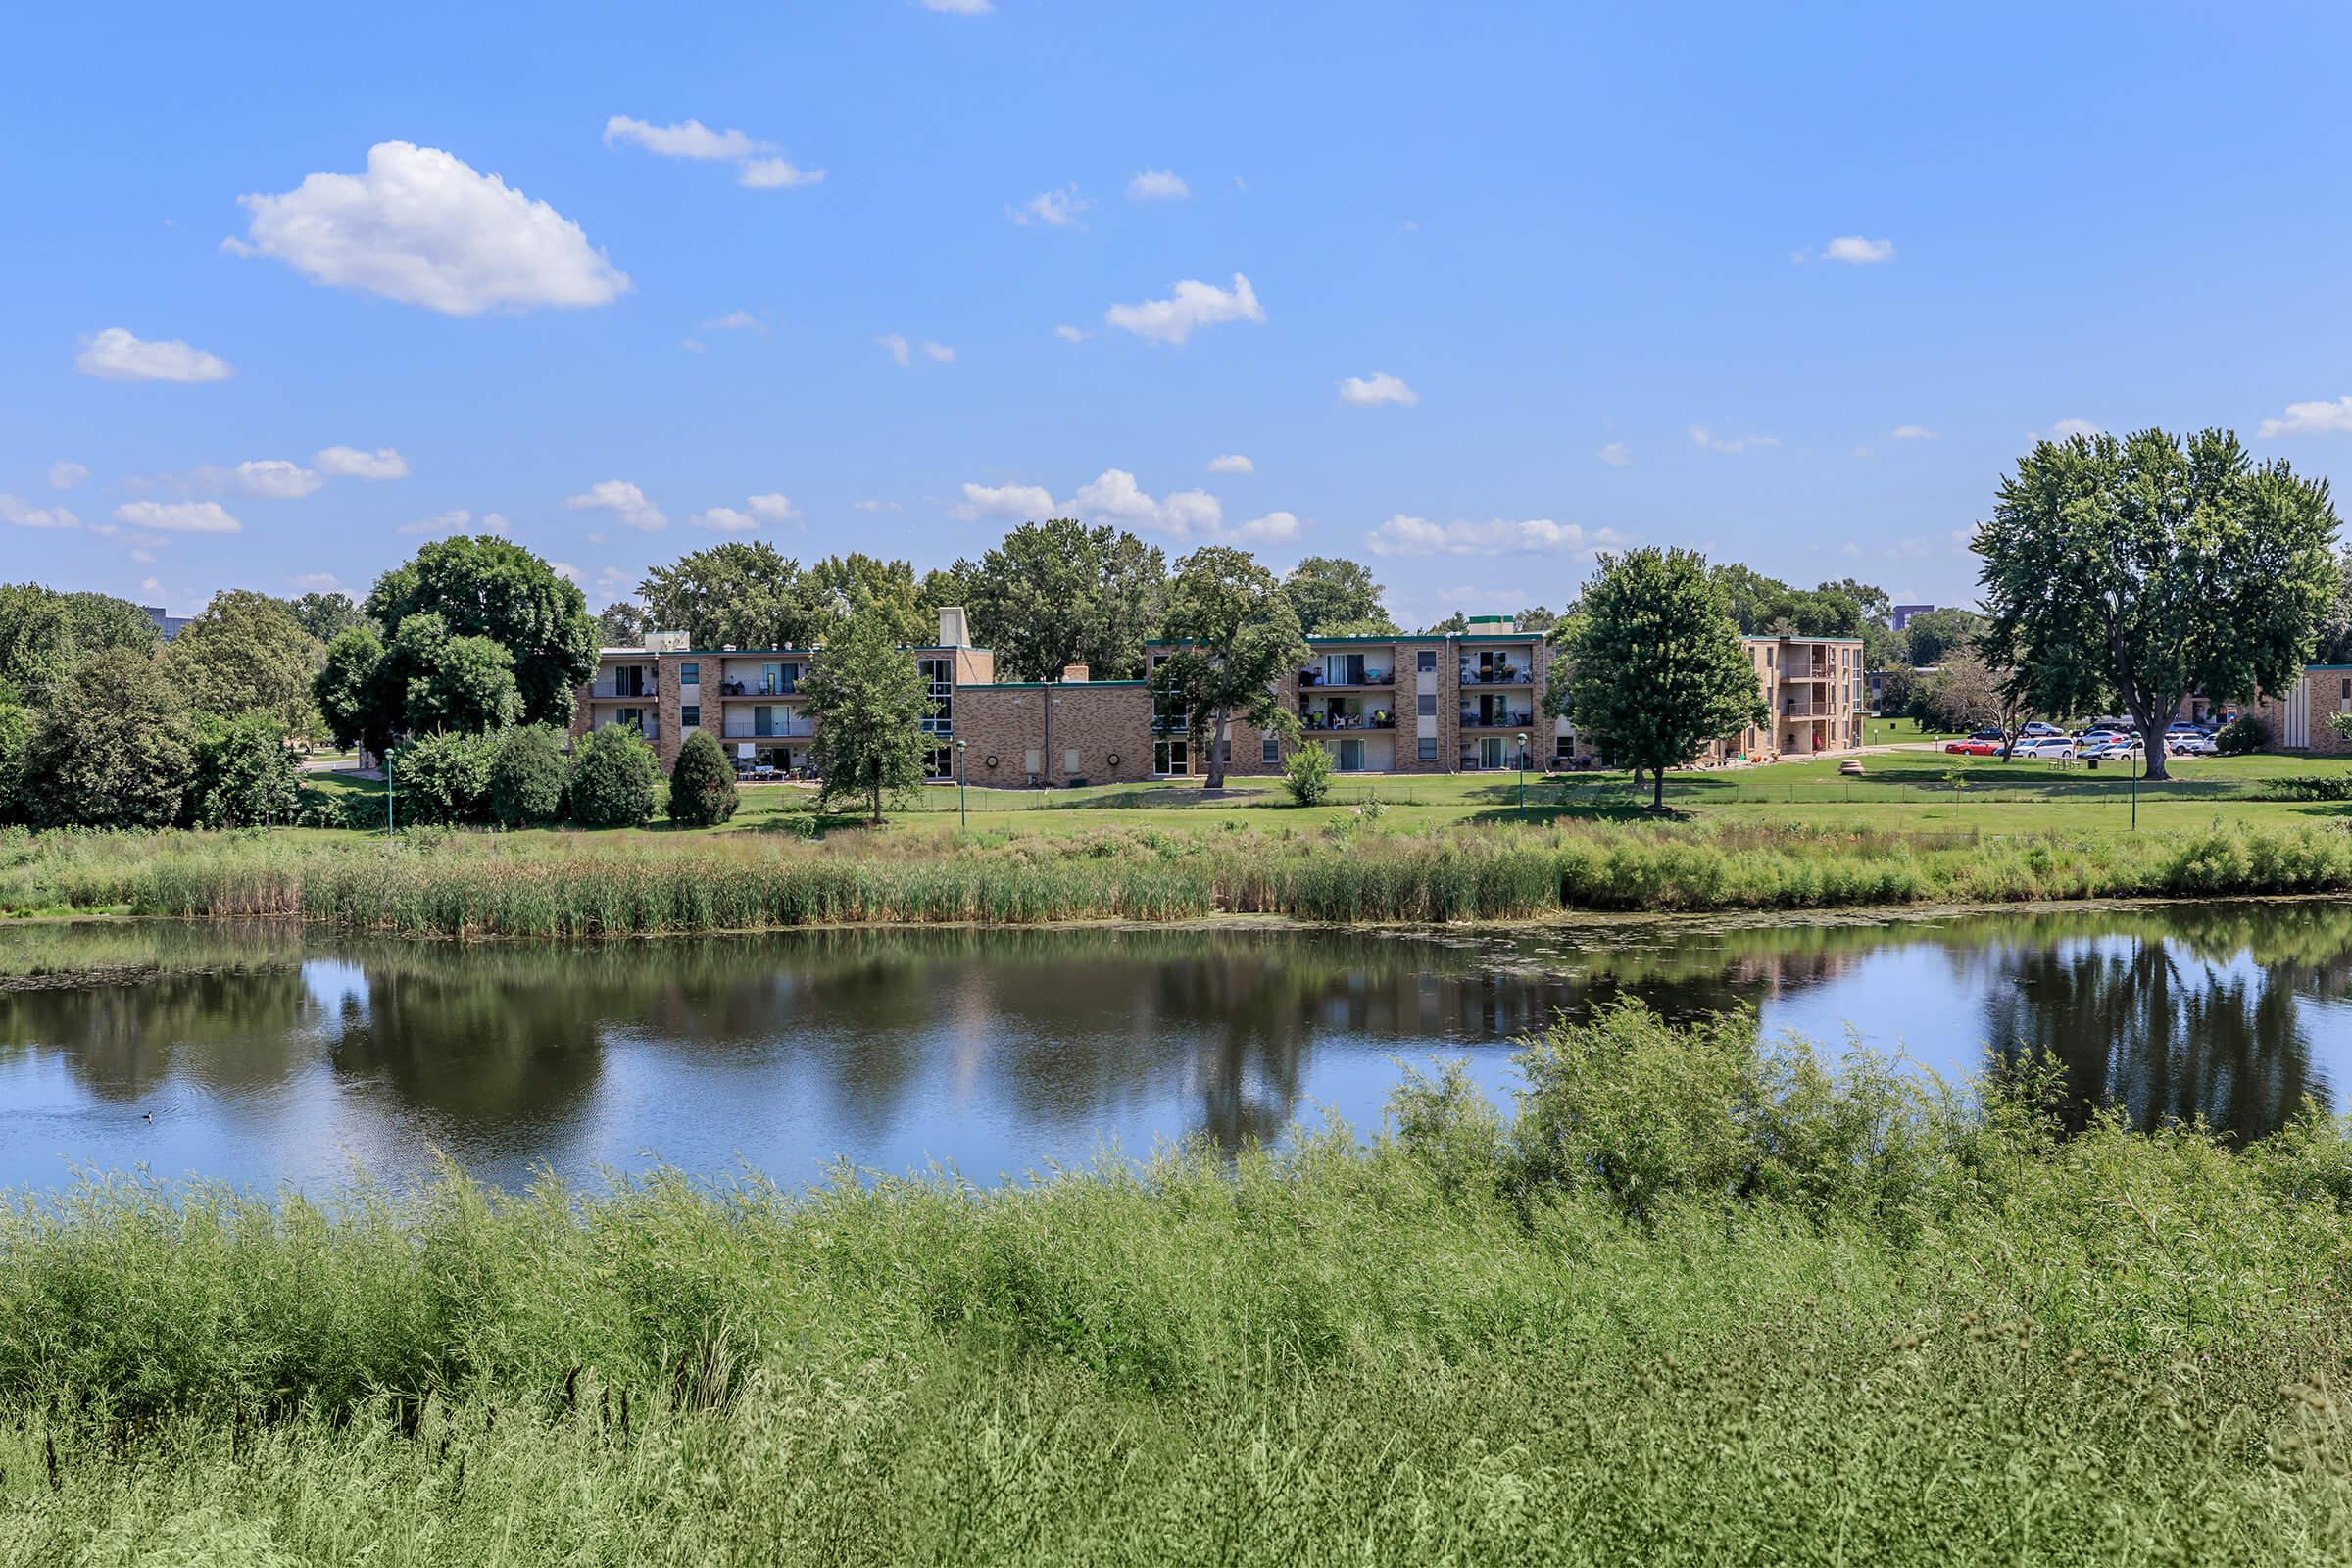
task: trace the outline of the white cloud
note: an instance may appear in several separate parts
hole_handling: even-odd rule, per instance
[[[109,327],[83,339],[74,368],[84,375],[115,380],[197,383],[226,380],[236,372],[223,359],[177,340],[156,341],[139,340],[123,327]]]
[[[1609,466],[1622,467],[1630,465],[1632,461],[1627,443],[1621,441],[1609,443],[1599,450],[1596,455],[1599,461]]]
[[[728,532],[749,532],[764,523],[780,524],[801,519],[801,511],[782,493],[767,493],[749,497],[743,510],[726,507],[714,507],[697,514],[690,520],[696,525]]]
[[[1093,335],[1073,325],[1064,323],[1055,326],[1054,332],[1056,337],[1065,342],[1073,344],[1085,341]]]
[[[956,359],[956,351],[951,347],[932,340],[925,340],[920,346],[925,356],[937,363],[952,363]]]
[[[350,477],[372,482],[396,480],[408,477],[411,472],[407,458],[395,449],[386,447],[368,451],[348,446],[333,446],[315,454],[314,463],[320,472],[339,477]]]
[[[1073,183],[1060,189],[1042,192],[1015,206],[1007,206],[1006,213],[1013,222],[1022,226],[1040,225],[1060,228],[1080,228],[1084,226],[1078,218],[1093,205],[1080,194],[1078,187]]]
[[[1299,536],[1300,524],[1296,515],[1287,511],[1275,511],[1260,517],[1244,522],[1233,531],[1236,538],[1259,543],[1284,543],[1296,541]]]
[[[724,532],[746,532],[754,530],[760,525],[758,519],[743,512],[723,506],[708,509],[689,519],[694,525]]]
[[[1142,492],[1132,472],[1111,467],[1081,488],[1072,499],[1071,509],[1082,519],[1168,533],[1179,538],[1221,534],[1222,509],[1215,497],[1199,489],[1174,492],[1161,501]]]
[[[1199,327],[1240,320],[1263,323],[1265,315],[1247,277],[1237,271],[1230,292],[1193,279],[1175,284],[1172,299],[1149,300],[1132,305],[1112,305],[1105,313],[1106,323],[1153,342],[1181,344]]]
[[[138,500],[119,507],[112,513],[117,521],[133,526],[165,532],[236,533],[241,531],[241,522],[216,501],[165,503]]]
[[[854,510],[870,514],[879,514],[887,512],[898,512],[902,510],[900,503],[870,498],[865,498],[853,503]]]
[[[822,183],[827,172],[820,168],[811,170],[802,169],[780,155],[746,160],[740,167],[738,184],[753,189],[788,189]]]
[[[568,510],[601,510],[611,512],[618,521],[629,527],[649,531],[665,528],[667,518],[644,494],[635,483],[611,478],[592,485],[587,492],[567,498],[565,505]]]
[[[1872,240],[1859,236],[1841,236],[1833,239],[1824,247],[1824,259],[1855,265],[1868,265],[1891,260],[1896,252],[1891,240]]]
[[[2046,436],[2037,431],[2029,431],[2028,440],[2037,442],[2044,439],[2059,443],[2078,437],[2093,437],[2104,433],[2103,428],[2090,421],[2071,416],[2056,421]]]
[[[318,473],[284,460],[257,460],[240,463],[233,471],[234,483],[246,493],[277,499],[298,499],[315,493],[326,482]]]
[[[1781,444],[1778,438],[1765,435],[1750,435],[1735,437],[1719,437],[1703,426],[1692,425],[1689,432],[1692,441],[1702,449],[1719,453],[1737,453],[1777,447]]]
[[[440,535],[465,532],[472,520],[470,512],[464,509],[456,509],[399,526],[396,531],[404,535]]]
[[[689,337],[680,341],[681,350],[701,354],[708,352],[708,345],[697,339]]]
[[[986,15],[994,11],[993,0],[920,0],[923,9],[934,13],[970,16]]]
[[[1630,541],[1611,529],[1588,530],[1579,525],[1545,519],[1471,521],[1459,520],[1440,525],[1424,518],[1396,514],[1366,536],[1365,545],[1373,554],[1387,556],[1497,556],[1509,554],[1555,555],[1586,559],[1600,550],[1617,547]]]
[[[767,330],[766,324],[754,313],[745,309],[738,309],[702,323],[703,329],[719,330],[750,330],[764,334]]]
[[[1349,376],[1338,382],[1340,399],[1344,402],[1357,407],[1373,407],[1392,404],[1409,406],[1418,404],[1418,395],[1403,379],[1384,371],[1377,371],[1368,377]]]
[[[1918,424],[1906,424],[1895,427],[1891,434],[1893,440],[1932,440],[1939,438],[1937,432]]]
[[[576,585],[584,585],[585,579],[579,568],[567,563],[551,561],[548,564],[554,574]]]
[[[883,348],[900,367],[908,367],[911,363],[911,343],[901,334],[888,334],[874,339],[875,343]]]
[[[985,486],[967,481],[960,486],[961,501],[951,509],[951,514],[962,520],[998,519],[1015,521],[1040,520],[1056,516],[1058,513],[1051,493],[1042,486],[1011,484],[1001,486]]]
[[[149,576],[142,579],[139,586],[144,594],[159,601],[164,598],[165,590],[161,580],[153,576]]]
[[[800,519],[801,511],[782,493],[767,493],[750,497],[746,504],[749,511],[763,521],[781,523]]]
[[[91,471],[85,466],[75,462],[61,460],[51,464],[47,470],[47,479],[52,488],[60,490],[72,489],[88,479]]]
[[[1160,200],[1177,200],[1189,197],[1190,191],[1186,181],[1169,170],[1142,172],[1133,176],[1126,186],[1126,194],[1129,199],[1138,201]]]
[[[658,156],[705,161],[740,160],[760,151],[762,144],[739,130],[712,131],[692,118],[670,126],[659,126],[627,116],[614,115],[608,119],[603,138],[608,147],[633,143]]]
[[[2288,404],[2283,418],[2264,418],[2259,428],[2260,437],[2267,438],[2318,433],[2352,433],[2352,395],[2332,402],[2321,400]]]
[[[141,546],[134,548],[127,553],[126,559],[137,564],[155,564],[160,558],[153,549]]]
[[[339,591],[342,585],[338,577],[328,572],[314,572],[291,576],[287,579],[289,586],[306,591],[325,593]]]
[[[1228,454],[1214,457],[1207,465],[1207,471],[1218,474],[1250,474],[1254,472],[1254,463],[1246,455]]]
[[[481,532],[505,536],[511,532],[512,526],[510,519],[494,511],[485,514],[481,519],[480,528]]]
[[[484,175],[449,152],[389,140],[370,147],[365,174],[314,173],[285,195],[250,194],[239,199],[251,216],[247,239],[223,242],[235,254],[275,256],[315,283],[355,288],[458,317],[546,307],[574,308],[607,305],[631,288],[631,281],[547,202],[531,200],[494,174]]]
[[[26,528],[58,530],[79,529],[82,522],[74,514],[64,508],[34,508],[13,495],[0,492],[0,522]]]

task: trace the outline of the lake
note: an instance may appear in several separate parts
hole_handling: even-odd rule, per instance
[[[1849,1035],[1954,1078],[1976,1071],[1989,1050],[2053,1052],[2082,1105],[2115,1103],[2139,1127],[2193,1114],[2243,1137],[2271,1132],[2310,1096],[2341,1109],[2352,1090],[2352,904],[2275,901],[1907,916],[1595,921],[1523,931],[1344,932],[1289,929],[859,930],[578,945],[417,943],[301,930],[143,922],[41,923],[0,930],[0,1185],[55,1187],[79,1167],[326,1190],[357,1169],[399,1180],[428,1169],[437,1150],[487,1181],[515,1188],[543,1167],[572,1178],[664,1162],[707,1175],[753,1167],[791,1185],[815,1179],[835,1157],[893,1173],[948,1165],[978,1181],[1201,1135],[1228,1149],[1335,1114],[1371,1129],[1403,1060],[1461,1054],[1491,1094],[1508,1096],[1513,1039],[1624,995],[1679,1016],[1751,1005],[1765,1032],[1794,1031],[1840,1051]]]

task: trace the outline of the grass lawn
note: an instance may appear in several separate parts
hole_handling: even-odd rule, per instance
[[[1877,717],[1866,718],[1865,739],[1870,746],[1953,738],[1955,732],[1938,729],[1923,729],[1916,719],[1908,716]]]

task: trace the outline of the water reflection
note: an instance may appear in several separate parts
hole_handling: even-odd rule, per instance
[[[741,1158],[795,1181],[834,1154],[894,1170],[945,1159],[979,1177],[1198,1134],[1232,1149],[1331,1107],[1361,1125],[1376,1121],[1397,1056],[1465,1049],[1491,1091],[1505,1092],[1510,1039],[1629,995],[1677,1016],[1753,1005],[1765,1030],[1793,1028],[1834,1044],[1847,1027],[1952,1076],[1973,1072],[1985,1053],[2053,1052],[2084,1105],[2113,1102],[2139,1127],[2194,1116],[2248,1137],[2274,1130],[2309,1097],[2332,1102],[2352,1034],[2352,905],[2289,903],[2024,913],[1888,922],[1601,923],[1518,936],[1352,934],[1251,929],[1060,932],[872,931],[577,946],[416,944],[165,924],[23,927],[0,933],[0,1183],[53,1182],[67,1161],[312,1184],[333,1180],[353,1160],[392,1174],[419,1169],[434,1147],[502,1183],[658,1156],[708,1171]]]

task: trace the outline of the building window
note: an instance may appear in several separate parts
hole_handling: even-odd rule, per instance
[[[680,718],[681,726],[687,728],[698,728],[700,724],[700,710],[698,704],[682,704],[680,710]]]
[[[1435,693],[1420,693],[1417,698],[1417,716],[1435,716],[1437,712],[1437,699]]]
[[[1281,760],[1279,737],[1270,733],[1261,738],[1261,762],[1268,764],[1278,764]]]
[[[1417,738],[1417,760],[1432,761],[1438,760],[1438,739],[1434,736],[1422,736]]]
[[[1082,752],[1077,749],[1064,749],[1063,772],[1067,775],[1077,775],[1083,771]]]
[[[682,685],[699,685],[699,662],[683,662],[680,666],[680,681]]]
[[[1416,656],[1416,668],[1418,672],[1434,672],[1437,667],[1437,653],[1432,650],[1420,650]]]
[[[1035,748],[1025,749],[1024,771],[1033,776],[1042,773],[1042,752]]]

